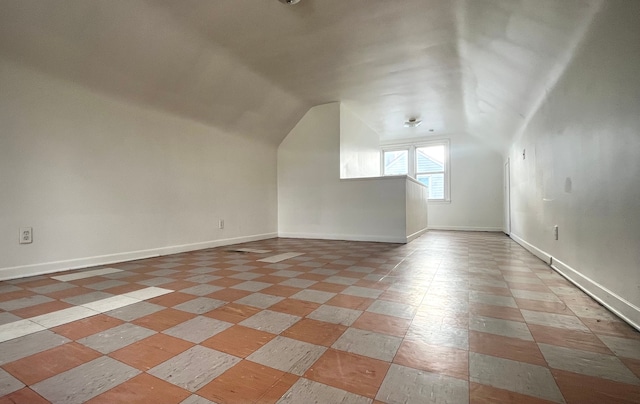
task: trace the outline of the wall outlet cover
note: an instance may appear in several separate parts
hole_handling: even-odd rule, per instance
[[[24,228],[20,228],[19,237],[19,243],[22,244],[28,244],[32,243],[33,239],[33,235],[32,228],[30,227],[26,227]]]

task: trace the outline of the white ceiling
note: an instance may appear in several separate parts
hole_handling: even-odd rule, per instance
[[[0,55],[26,63],[42,71],[98,91],[197,120],[226,131],[279,143],[310,106],[341,100],[380,134],[382,142],[423,136],[464,132],[481,137],[498,148],[504,148],[544,97],[568,63],[600,7],[603,0],[306,0],[290,7],[271,0],[0,0]],[[419,128],[403,128],[403,121],[413,117],[424,120]]]

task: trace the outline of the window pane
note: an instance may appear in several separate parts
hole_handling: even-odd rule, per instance
[[[384,175],[408,175],[408,150],[399,150],[397,151],[384,151]]]
[[[445,196],[444,191],[444,176],[443,172],[438,174],[421,174],[417,175],[417,180],[424,184],[428,187],[429,193],[429,199],[444,199]]]
[[[444,145],[435,145],[437,146],[421,147],[416,149],[416,153],[417,173],[440,172],[444,171],[445,153],[445,149]]]

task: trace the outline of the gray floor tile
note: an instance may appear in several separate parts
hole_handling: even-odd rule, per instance
[[[640,380],[615,356],[602,354],[539,343],[539,347],[547,362],[551,368],[559,369],[607,379],[630,384],[640,385]]]
[[[360,297],[377,299],[383,292],[382,290],[368,288],[356,286],[350,286],[341,292],[343,294],[351,295]]]
[[[559,403],[564,403],[563,397],[549,369],[544,367],[506,359],[470,352],[469,357],[470,381],[512,391],[519,393],[536,397]]]
[[[565,329],[589,332],[591,331],[582,323],[578,317],[574,316],[542,312],[526,310],[521,310],[522,315],[527,323],[547,326]]]
[[[415,316],[416,308],[413,306],[401,303],[382,300],[377,300],[368,307],[366,311],[381,314],[402,318],[407,319],[411,319]]]
[[[229,276],[230,278],[242,280],[252,280],[259,277],[263,276],[263,275],[251,272],[241,272],[236,274]]]
[[[467,350],[469,349],[468,336],[468,330],[466,329],[442,326],[438,325],[422,325],[420,326],[411,326],[406,334],[406,338],[420,341],[427,344],[434,345],[438,345]]]
[[[482,303],[484,304],[501,306],[514,308],[518,308],[518,307],[515,301],[512,297],[493,295],[480,292],[472,291],[469,293],[470,299],[470,303]]]
[[[341,325],[350,326],[358,319],[363,312],[362,311],[327,305],[322,305],[312,312],[306,317],[313,319]]]
[[[439,404],[452,403],[461,404],[469,402],[468,382],[466,381],[447,376],[421,371],[398,365],[392,364],[378,392],[376,399],[391,404],[425,404],[430,403]]]
[[[209,318],[207,317],[199,316],[177,325],[164,331],[162,333],[195,343],[199,343],[225,330],[233,325],[233,324],[222,321]]]
[[[291,278],[279,283],[280,285],[293,287],[300,288],[307,288],[317,283],[317,281],[309,280],[307,279]]]
[[[107,281],[103,281],[87,285],[85,287],[90,289],[99,290],[103,290],[127,284],[129,283],[117,280],[105,280]]]
[[[239,323],[241,325],[275,334],[279,334],[283,331],[290,327],[301,319],[301,317],[296,316],[284,313],[276,312],[268,310],[264,310],[246,319]]]
[[[148,275],[153,276],[163,277],[164,276],[170,276],[180,271],[169,269],[160,269],[160,270],[149,272]],[[174,265],[178,267],[179,264]],[[168,265],[166,264],[159,264],[162,265]],[[158,264],[154,266],[158,267]],[[173,265],[175,264],[170,264]]]
[[[26,386],[20,381],[7,372],[0,368],[0,397],[7,395]]]
[[[390,362],[392,361],[402,341],[402,338],[381,334],[369,331],[352,328],[348,328],[342,335],[332,346],[332,348]]]
[[[104,313],[105,314],[118,319],[125,321],[132,321],[141,317],[166,309],[166,307],[158,305],[143,301],[143,302],[136,303]]]
[[[130,323],[126,323],[116,327],[103,331],[81,339],[76,341],[80,343],[104,354],[107,354],[150,336],[157,332]]]
[[[361,396],[339,389],[306,379],[301,378],[285,393],[277,403],[278,404],[321,403],[356,404],[370,404],[371,400],[365,397]]]
[[[248,281],[232,286],[232,288],[242,290],[256,292],[271,286],[273,285],[268,283],[262,282],[251,281]]]
[[[640,360],[640,340],[634,339],[622,338],[611,336],[602,336],[602,335],[598,337],[618,356]]]
[[[205,283],[220,279],[222,278],[219,276],[212,275],[206,274],[201,274],[199,275],[193,276],[186,279],[185,280],[190,282]]]
[[[562,302],[555,294],[548,292],[550,293],[532,291],[515,289],[511,289],[512,295],[516,298],[535,300],[550,302]]]
[[[156,277],[154,278],[153,278],[136,282],[138,284],[144,285],[147,286],[161,286],[161,285],[175,281],[175,279],[164,277]]]
[[[531,341],[534,340],[526,324],[521,322],[472,315],[469,320],[469,327],[471,330],[488,333]]]
[[[204,296],[217,291],[224,289],[223,287],[213,285],[205,284],[201,284],[184,289],[180,290],[181,293],[185,293],[198,296]]]
[[[199,297],[172,307],[176,309],[196,314],[203,314],[208,312],[214,309],[222,306],[226,304],[226,302],[220,300],[204,297]]]
[[[360,280],[356,278],[344,277],[335,275],[328,277],[325,281],[325,282],[346,285],[352,285],[359,281]]]
[[[314,302],[322,304],[325,303],[336,295],[336,293],[315,290],[309,289],[305,289],[289,297],[295,299]]]
[[[31,386],[34,391],[53,403],[78,404],[82,403],[124,382],[140,373],[140,371],[111,358],[103,356]]]
[[[285,299],[279,296],[275,296],[261,293],[254,293],[244,297],[235,301],[237,303],[254,307],[265,309]]]
[[[196,391],[238,363],[241,359],[221,352],[197,345],[151,369],[148,373],[192,392]]]
[[[22,318],[13,314],[7,312],[4,312],[0,313],[0,325],[2,325],[10,323],[17,321],[22,320]]]
[[[71,297],[62,299],[61,300],[67,303],[77,306],[96,301],[108,298],[114,296],[113,294],[99,291],[96,291],[85,294]]]
[[[278,336],[247,357],[246,359],[269,367],[301,376],[326,351],[325,347],[319,346],[289,338]]]
[[[217,404],[200,396],[193,394],[186,399],[181,402],[180,404]]]
[[[76,285],[70,283],[62,282],[57,283],[28,289],[34,292],[40,294],[46,294],[69,289],[77,287]]]
[[[7,311],[11,311],[29,307],[53,301],[54,299],[41,295],[35,295],[33,296],[11,300],[3,302],[0,302],[0,309]]]
[[[72,341],[71,340],[48,330],[44,330],[39,332],[0,343],[0,365],[14,361],[55,347]]]

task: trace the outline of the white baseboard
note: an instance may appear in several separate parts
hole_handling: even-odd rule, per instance
[[[277,237],[286,238],[318,239],[329,240],[356,241],[378,242],[399,243],[407,243],[407,237],[382,236],[368,235],[353,235],[337,234],[315,233],[300,233],[280,232]]]
[[[630,325],[640,331],[640,308],[586,276],[582,274],[577,270],[568,265],[520,238],[512,233],[510,237],[519,244],[532,253],[546,262],[557,272],[577,287],[597,301]]]
[[[559,260],[552,258],[552,263],[551,267],[572,283],[582,290],[587,294],[621,318],[632,326],[640,331],[640,308],[586,276]]]
[[[430,225],[427,230],[436,230],[459,231],[470,231],[493,232],[501,232],[504,230],[500,227],[479,227],[457,226],[440,226],[436,225],[434,226]]]
[[[65,270],[78,269],[101,265],[106,265],[184,252],[217,247],[273,238],[277,237],[277,233],[266,233],[264,234],[252,235],[233,238],[214,240],[203,242],[171,246],[128,252],[89,257],[51,262],[19,266],[0,268],[0,280],[5,280],[47,274]]]
[[[547,264],[551,266],[551,255],[538,248],[527,242],[523,239],[516,235],[511,232],[510,236],[514,241],[522,246]]]
[[[416,239],[428,231],[427,227],[419,231],[407,236],[406,239],[406,241],[407,243],[412,241]]]

